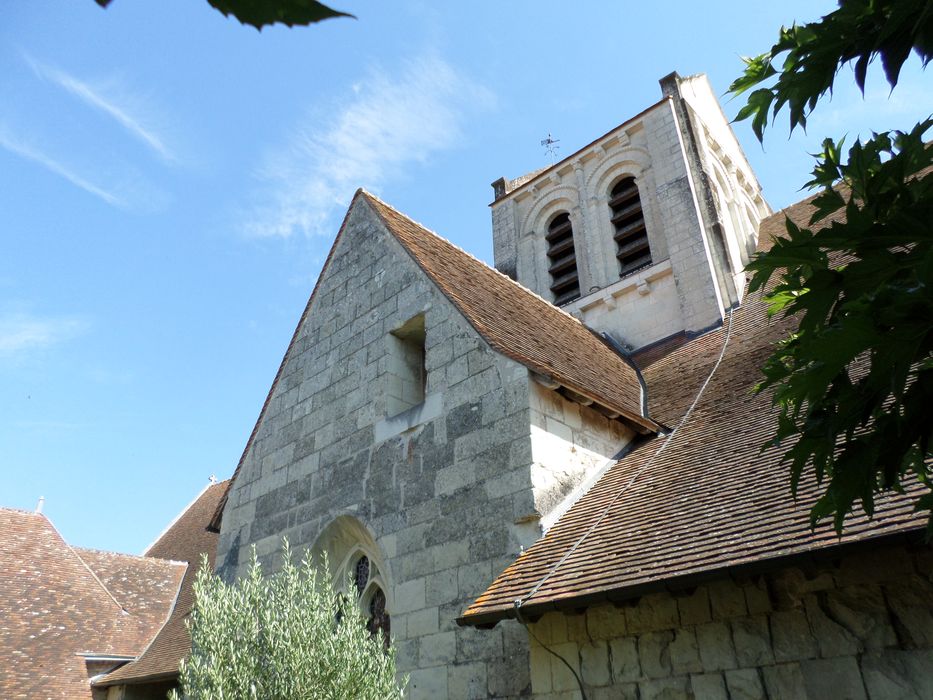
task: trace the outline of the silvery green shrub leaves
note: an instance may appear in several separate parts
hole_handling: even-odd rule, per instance
[[[282,569],[265,577],[254,551],[247,574],[229,585],[202,564],[195,583],[196,606],[187,622],[192,642],[191,656],[182,661],[179,674],[180,689],[172,692],[171,700],[341,700],[352,698],[363,700],[401,699],[402,690],[396,678],[395,652],[381,637],[371,635],[355,603],[335,594],[328,572],[317,570],[307,553],[298,565],[291,563],[291,552],[285,542]]]

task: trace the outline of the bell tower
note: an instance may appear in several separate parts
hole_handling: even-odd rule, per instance
[[[492,207],[495,267],[598,331],[607,332],[629,348],[637,349],[680,333],[697,334],[720,324],[729,308],[741,302],[744,286],[744,267],[755,249],[759,222],[772,212],[705,75],[683,78],[674,72],[660,80],[662,99],[556,164],[510,181],[503,177],[493,183],[495,198]]]

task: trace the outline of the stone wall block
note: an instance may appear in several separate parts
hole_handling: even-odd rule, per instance
[[[583,644],[580,648],[580,655],[582,678],[587,685],[598,686],[608,686],[612,681],[608,645],[602,641]]]
[[[433,634],[439,631],[438,609],[433,607],[413,612],[407,615],[406,626],[407,631],[405,635],[409,638]]]
[[[535,636],[544,644],[551,644],[564,642],[568,640],[567,631],[567,618],[563,613],[557,612],[551,612],[542,616],[538,622],[533,624],[531,628]]]
[[[933,698],[933,650],[889,650],[869,652],[862,657],[861,662],[862,675],[869,697],[873,700],[886,700],[895,698],[918,699]]]
[[[676,598],[677,602],[681,624],[685,626],[703,624],[712,621],[710,606],[709,595],[709,589],[705,586],[700,586],[691,594]]]
[[[663,678],[671,675],[672,670],[670,646],[674,638],[673,632],[668,631],[646,633],[638,638],[638,655],[641,661],[641,665],[644,676],[651,678]]]
[[[639,683],[639,696],[641,700],[693,700],[693,695],[690,686],[690,679],[686,676],[666,678],[648,681]]]
[[[744,592],[732,579],[726,578],[712,582],[709,586],[709,595],[713,618],[717,620],[729,619],[746,615],[747,611]]]
[[[763,668],[762,672],[767,693],[770,700],[799,700],[807,697],[803,674],[798,663],[787,663]]]
[[[556,661],[549,651],[537,643],[532,643],[530,649],[530,669],[532,689],[536,696],[548,693],[552,690],[552,682],[551,665],[552,661]]]
[[[453,630],[420,637],[419,657],[421,666],[446,665],[455,662],[457,646],[456,634]]]
[[[486,697],[487,680],[485,664],[480,662],[453,665],[448,668],[448,692],[450,698],[460,698],[464,700],[478,700]]]
[[[738,665],[744,667],[756,667],[774,663],[768,620],[767,615],[758,615],[753,617],[739,618],[731,622],[733,637]]]
[[[580,675],[580,660],[577,644],[569,642],[552,646],[552,651],[564,660],[554,658],[551,665],[552,675],[552,683],[554,691],[562,691],[577,690],[579,687],[574,673]]]
[[[826,593],[825,612],[832,619],[842,625],[868,649],[877,649],[897,645],[897,637],[893,627],[887,605],[880,586],[873,585],[851,586]]]
[[[608,687],[600,687],[588,689],[587,696],[591,700],[639,700],[638,689],[638,685],[634,683],[627,683]],[[575,700],[580,696],[570,696],[567,700]]]
[[[764,687],[762,683],[757,669],[739,669],[727,671],[725,674],[730,700],[767,700]]]
[[[678,618],[677,601],[667,593],[646,595],[640,599],[636,605],[625,609],[627,628],[631,634],[637,634],[674,628],[678,626],[679,622]]]
[[[638,680],[642,674],[635,639],[630,636],[610,640],[609,645],[613,682],[618,685]]]
[[[587,623],[585,614],[566,614],[567,639],[570,641],[581,642],[589,641],[590,638],[587,629]]]
[[[697,673],[703,670],[695,633],[692,628],[681,628],[674,631],[674,638],[670,646],[671,666],[675,674]]]
[[[586,617],[587,630],[590,637],[595,640],[607,640],[617,637],[624,636],[626,632],[624,611],[609,605],[600,605],[587,610]]]
[[[860,653],[863,649],[858,639],[844,627],[827,616],[823,600],[826,596],[808,595],[805,600],[805,607],[810,626],[820,648],[820,655],[827,658],[837,656],[854,655]]]
[[[437,605],[459,599],[459,595],[457,570],[449,569],[427,576],[426,581],[425,600],[427,605]]]
[[[690,678],[692,690],[695,698],[700,698],[704,700],[729,700],[729,696],[727,692],[724,677],[718,673],[703,674],[694,675]]]
[[[933,584],[916,575],[906,577],[896,585],[888,586],[885,590],[886,598],[902,641],[907,646],[913,648],[933,648]]]
[[[856,660],[851,657],[839,657],[839,658],[804,661],[799,664],[804,680],[807,697],[816,699],[831,698],[835,700],[866,700],[865,690]]]
[[[501,658],[504,652],[501,625],[489,630],[480,630],[468,627],[461,627],[456,630],[457,638],[457,662],[463,662],[476,659],[494,659]]]
[[[763,576],[743,586],[743,590],[745,594],[747,608],[750,615],[756,615],[771,612],[772,606],[766,580]]]
[[[396,656],[397,667],[399,671],[406,672],[418,666],[419,650],[419,643],[417,639],[408,639],[404,640],[395,640]]]
[[[713,622],[695,627],[696,635],[702,664],[706,671],[717,671],[731,669],[736,667],[736,658],[730,631],[727,625],[722,622]]]
[[[409,677],[408,693],[410,700],[433,700],[437,698],[448,697],[447,670],[444,666],[432,668],[412,670]]]
[[[787,661],[794,661],[818,657],[818,645],[811,632],[805,613],[800,610],[776,611],[771,617],[771,633],[775,658],[778,662]]]

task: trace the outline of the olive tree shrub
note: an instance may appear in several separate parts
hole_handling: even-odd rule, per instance
[[[229,584],[211,572],[208,565],[201,566],[194,586],[196,602],[188,624],[192,642],[191,655],[181,663],[179,674],[180,688],[169,696],[173,700],[342,700],[348,698],[379,700],[402,697],[402,685],[396,679],[395,651],[379,635],[370,634],[355,602],[335,594],[325,560],[323,571],[314,564],[307,552],[298,565],[293,564],[287,540],[283,548],[283,568],[265,577],[254,549],[247,575]]]

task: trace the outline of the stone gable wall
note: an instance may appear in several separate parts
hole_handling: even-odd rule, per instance
[[[529,377],[526,368],[494,352],[435,287],[364,204],[353,208],[343,236],[322,278],[311,311],[288,355],[276,390],[231,493],[224,515],[217,560],[228,577],[244,571],[250,546],[255,544],[263,564],[275,568],[283,534],[298,549],[313,546],[320,533],[339,516],[352,515],[371,533],[386,565],[387,597],[400,672],[409,673],[411,698],[513,697],[530,691],[528,647],[524,632],[482,631],[456,626],[455,617],[513,560],[538,525],[525,519],[534,509],[531,476]],[[388,334],[422,312],[425,317],[426,398],[423,404],[392,418],[386,415],[385,388],[389,371]]]
[[[900,546],[847,556],[834,562],[785,569],[758,577],[721,579],[677,593],[650,594],[619,607],[603,604],[577,616],[550,612],[530,627],[535,636],[582,673],[590,700],[622,699],[714,700],[743,699],[793,700],[933,698],[933,550],[926,546]],[[534,697],[543,700],[569,700],[580,697],[576,682],[566,667],[532,638],[531,656]]]

